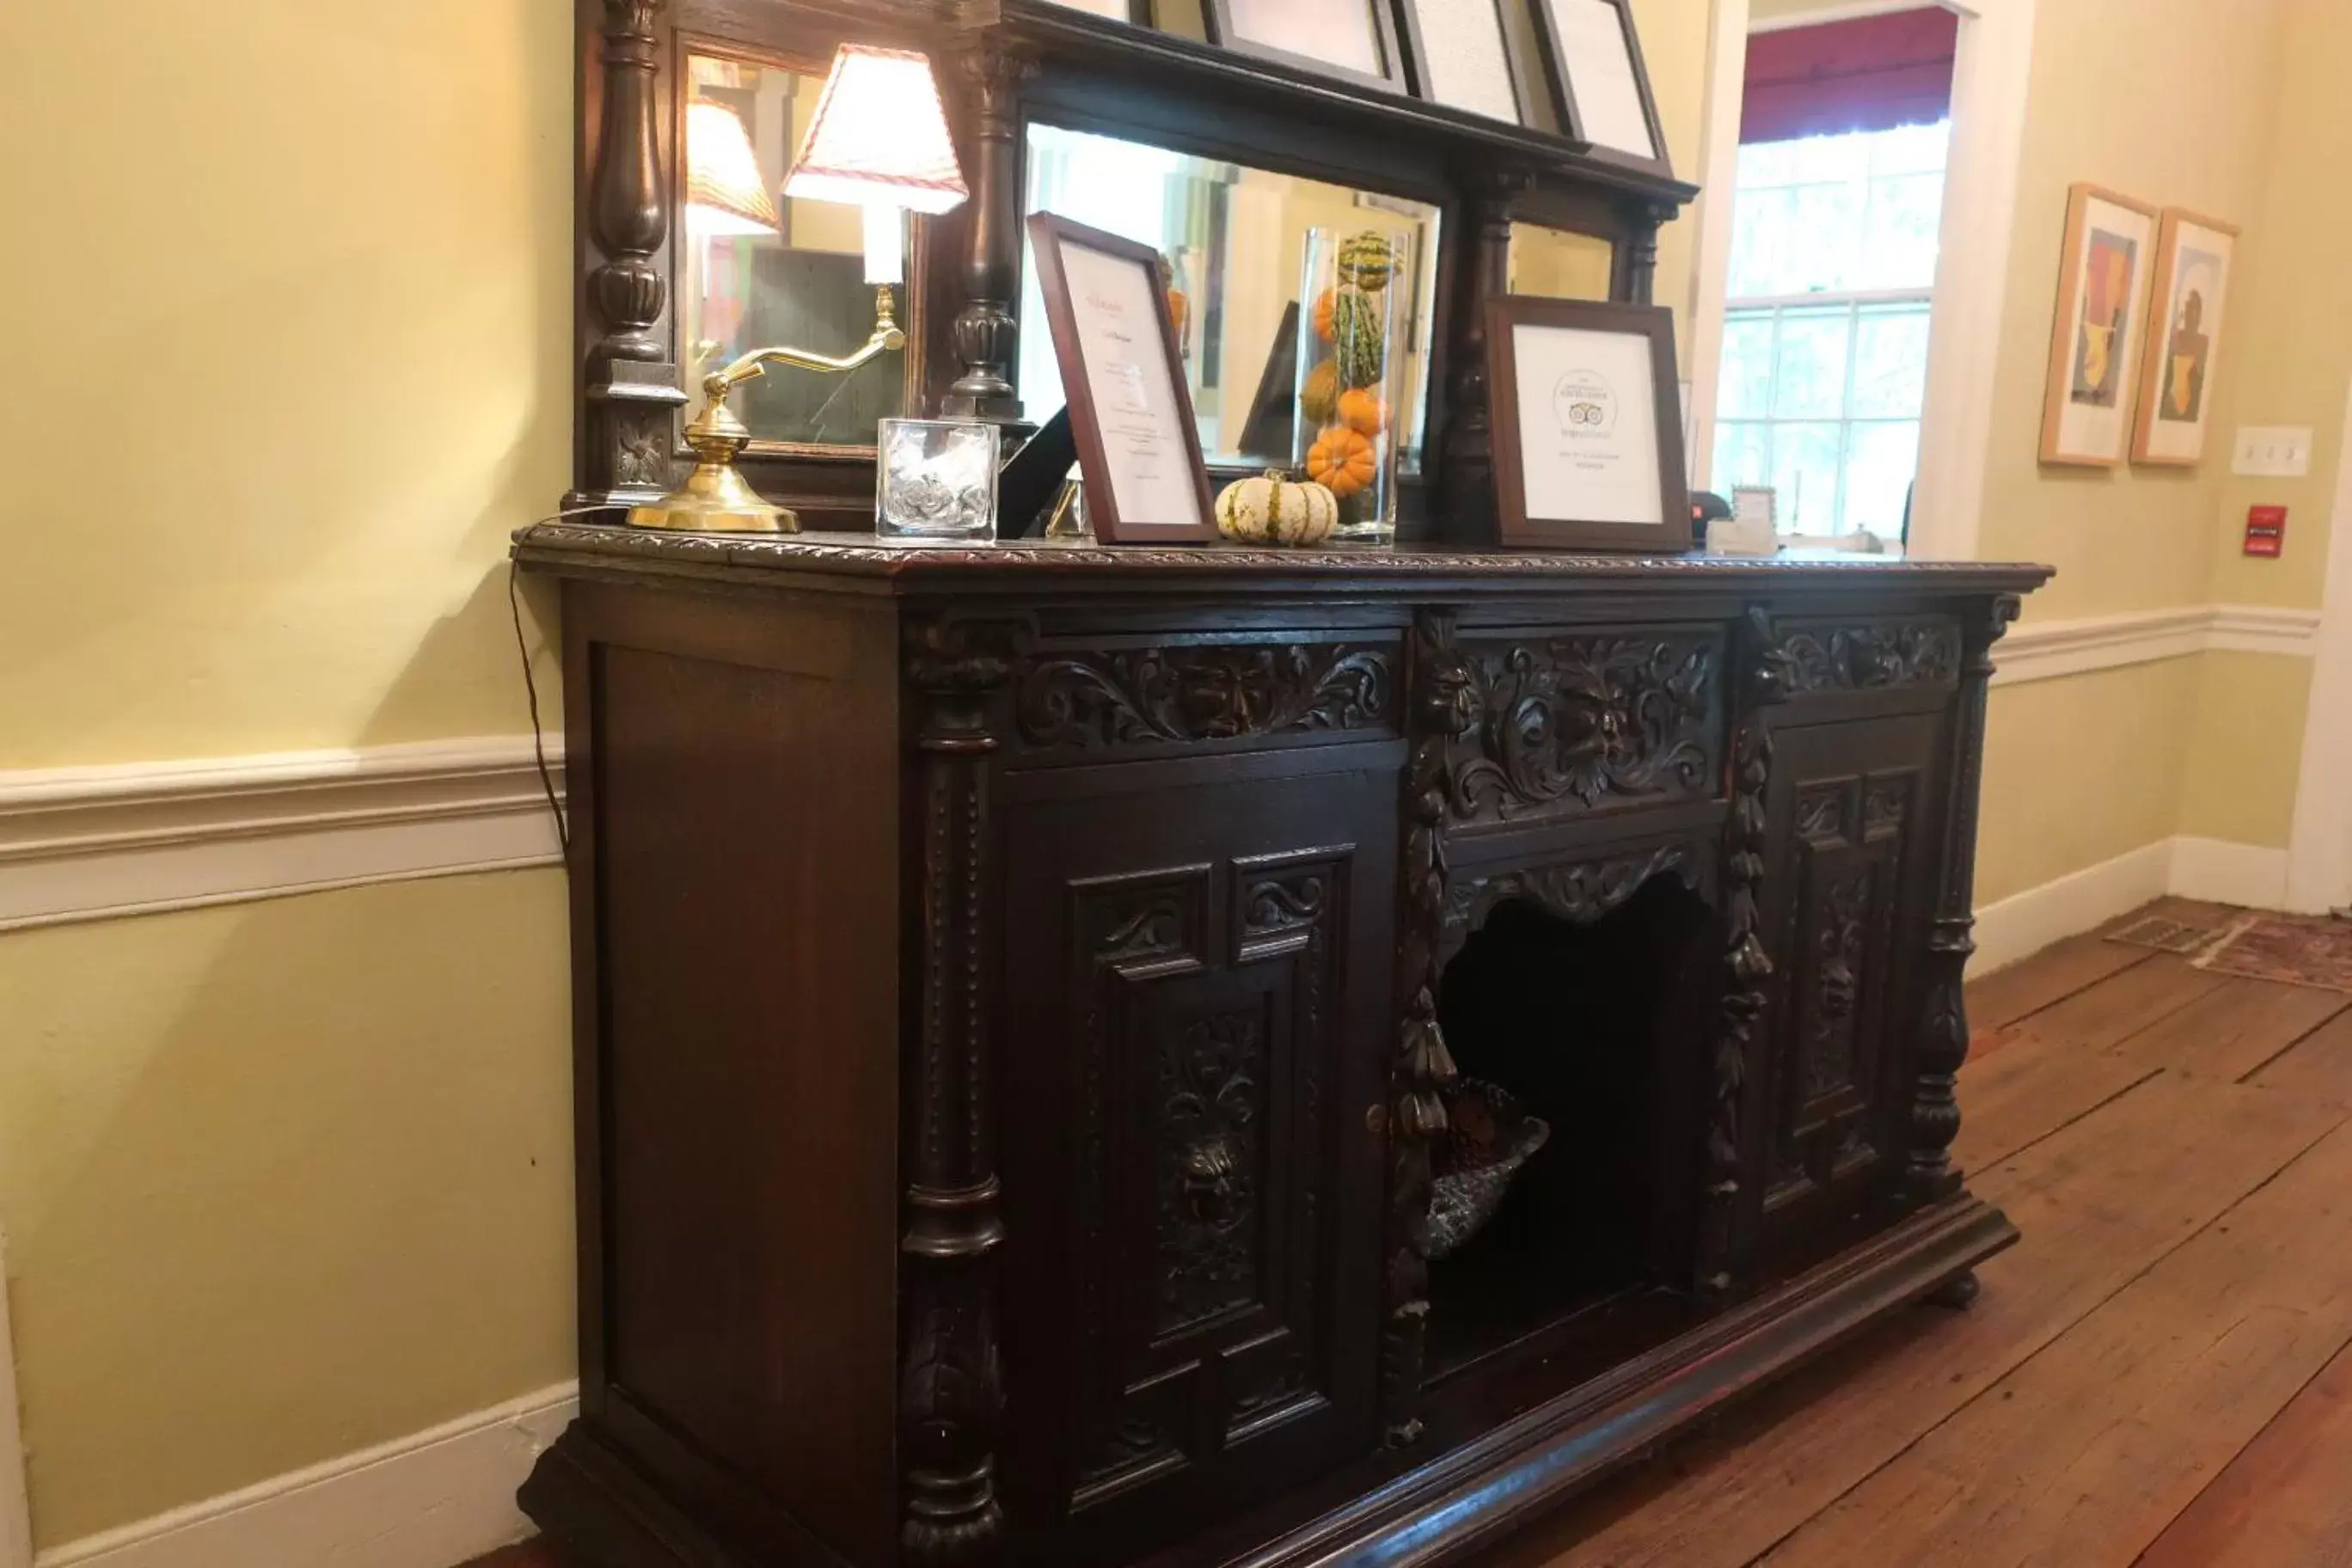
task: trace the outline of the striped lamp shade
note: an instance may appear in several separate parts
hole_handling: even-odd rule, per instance
[[[838,51],[804,141],[783,185],[784,195],[938,214],[960,205],[969,196],[929,62],[921,53],[845,44]]]
[[[692,231],[709,236],[779,234],[781,227],[778,208],[765,188],[749,132],[738,112],[726,105],[707,100],[689,103],[686,128],[688,160],[687,221]]]

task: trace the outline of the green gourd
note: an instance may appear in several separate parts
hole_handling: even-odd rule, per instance
[[[1373,386],[1382,379],[1387,354],[1382,304],[1379,299],[1355,290],[1342,290],[1335,298],[1332,313],[1332,345],[1341,387],[1352,390]]]

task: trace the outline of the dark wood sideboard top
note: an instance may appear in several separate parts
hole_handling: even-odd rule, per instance
[[[1236,597],[1325,594],[1390,597],[1527,593],[1529,588],[1572,593],[1651,592],[1667,584],[1773,594],[1956,595],[2027,593],[2051,578],[2053,568],[2029,563],[1920,562],[1827,552],[1750,557],[1696,554],[1652,556],[1412,548],[1311,551],[1186,547],[1116,547],[1031,541],[971,545],[895,545],[860,532],[772,536],[664,533],[608,525],[537,524],[514,533],[514,556],[527,567],[582,577],[686,577],[824,592],[917,595],[1004,593],[1164,594],[1193,586]]]

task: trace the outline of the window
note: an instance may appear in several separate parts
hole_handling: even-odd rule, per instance
[[[1829,536],[1867,530],[1891,541],[1901,537],[1917,459],[1949,125],[1943,123],[1744,145],[1739,150],[1736,214],[1712,472],[1716,489],[1770,484],[1783,532]]]

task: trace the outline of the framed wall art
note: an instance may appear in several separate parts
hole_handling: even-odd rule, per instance
[[[1488,301],[1488,351],[1499,542],[1507,546],[1685,553],[1696,545],[1686,478],[1671,311],[1664,307],[1506,296]]]
[[[1652,173],[1671,174],[1670,163],[1628,0],[1529,0],[1536,34],[1559,102],[1560,122],[1567,133],[1589,144],[1595,154]]]
[[[1520,126],[1530,122],[1525,87],[1528,79],[1502,13],[1503,0],[1397,0],[1400,26],[1421,95],[1428,100]]]
[[[2156,314],[2142,354],[2138,411],[2131,458],[2137,465],[2193,467],[2204,457],[2213,386],[2225,325],[2227,299],[2239,230],[2234,226],[2173,207],[2163,212],[2154,268]]]
[[[2147,327],[2149,281],[2156,266],[2158,223],[2155,209],[2094,184],[2077,184],[2070,189],[2047,381],[2040,456],[2046,464],[2112,468],[2124,460],[2132,429],[2130,390],[2136,379]]]
[[[1045,212],[1028,218],[1044,306],[1066,397],[1070,426],[1085,480],[1085,500],[1097,538],[1107,543],[1190,543],[1216,540],[1208,478],[1158,251]]]
[[[1269,58],[1322,75],[1331,75],[1402,92],[1410,89],[1389,0],[1202,0],[1202,21],[1208,42],[1218,47]]]

